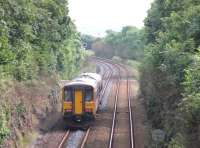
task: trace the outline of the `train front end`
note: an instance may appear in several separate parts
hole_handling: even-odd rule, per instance
[[[88,122],[92,120],[94,120],[95,112],[94,93],[93,93],[94,91],[92,86],[82,85],[71,85],[63,88],[63,116],[65,120],[69,123],[72,122],[73,124],[80,123],[82,124]]]
[[[95,119],[95,115],[98,107],[101,90],[102,86],[101,85],[101,77],[99,74],[93,73],[83,73],[68,83],[63,87],[62,93],[62,97],[63,105],[62,107],[63,117],[68,125],[70,126],[74,125],[83,126],[94,122],[91,122]]]

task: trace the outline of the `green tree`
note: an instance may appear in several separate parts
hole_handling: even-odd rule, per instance
[[[190,146],[195,148],[199,142],[198,137],[199,135],[197,130],[199,123],[199,112],[200,108],[199,99],[199,86],[197,85],[199,81],[198,72],[199,67],[197,57],[199,57],[198,48],[200,44],[199,39],[199,29],[200,25],[199,12],[200,5],[199,1],[185,0],[180,0],[176,1],[170,0],[155,0],[152,5],[145,20],[145,32],[147,43],[145,50],[145,56],[141,70],[141,88],[145,97],[149,120],[151,121],[153,128],[162,128],[167,134],[165,143],[162,145],[166,148],[169,143],[169,147],[175,143],[186,147]],[[184,143],[180,143],[181,141],[176,141],[176,137],[180,133],[182,138],[188,140]]]
[[[111,30],[108,30],[106,31],[107,35],[103,38],[101,40],[102,50],[97,50],[100,52],[96,53],[96,54],[100,56],[105,56],[103,57],[111,58],[114,56],[118,56],[122,58],[131,58],[137,60],[142,58],[143,54],[144,43],[142,42],[144,39],[144,31],[143,29],[139,29],[135,27],[129,26],[124,26],[120,32],[116,32]],[[95,42],[94,40],[94,44],[100,43],[98,38]]]

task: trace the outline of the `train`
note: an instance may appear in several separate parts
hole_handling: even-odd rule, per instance
[[[65,84],[64,85],[62,89],[62,112],[63,118],[66,124],[66,126],[72,127],[76,127],[89,126],[95,119],[96,113],[98,109],[99,103],[100,105],[100,100],[102,88],[102,76],[96,73],[82,73],[70,81]]]

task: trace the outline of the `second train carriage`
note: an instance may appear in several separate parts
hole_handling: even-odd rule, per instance
[[[62,105],[63,118],[65,119],[66,123],[75,124],[80,123],[82,124],[90,122],[90,121],[95,119],[95,115],[100,101],[100,95],[102,88],[102,79],[100,75],[95,73],[83,73],[71,81],[65,84],[62,90],[62,94],[63,106]]]

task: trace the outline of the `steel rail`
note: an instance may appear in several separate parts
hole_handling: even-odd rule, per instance
[[[133,114],[131,104],[131,93],[130,95],[131,89],[130,91],[131,87],[129,78],[130,74],[129,71],[124,65],[120,64],[118,65],[121,67],[126,71],[127,78],[126,82],[127,80],[127,95],[128,101],[129,117],[130,133],[130,145],[131,143],[130,147],[132,148],[136,148],[135,139],[135,137],[134,132],[135,134],[134,127]]]
[[[125,71],[126,69],[127,75],[127,94],[128,100],[129,114],[129,118],[130,130],[130,134],[131,148],[135,148],[135,142],[134,131],[133,116],[131,104],[131,96],[130,91],[131,93],[130,89],[131,89],[129,78],[129,74],[128,70],[124,67]]]
[[[107,66],[111,71],[112,72],[107,71],[105,74],[105,76],[108,72],[108,77],[107,75],[108,79],[109,80],[107,80],[101,93],[101,100],[102,98],[103,97],[105,93],[109,83],[113,74],[113,71],[110,65],[105,62],[103,62],[105,60],[95,60],[98,62],[102,64],[103,63],[104,65],[108,65]],[[103,76],[104,78],[104,75]]]
[[[117,66],[117,65],[113,64],[113,67],[115,65],[117,68],[119,73],[119,77],[117,83],[116,93],[115,98],[114,109],[113,114],[111,131],[109,141],[109,148],[112,148],[113,142],[114,132],[115,126],[116,122],[115,124],[116,118],[117,106],[119,93],[120,83],[121,76],[120,75],[120,70]]]
[[[101,95],[101,99],[103,97],[105,93],[109,83],[113,74],[113,72],[112,70],[109,74],[108,72],[108,80],[107,80],[103,90],[102,89]],[[111,69],[111,68],[108,64],[109,69]]]
[[[90,131],[90,128],[88,128],[85,135],[81,144],[81,147],[79,148],[84,148],[85,145]]]
[[[68,130],[63,137],[60,143],[59,144],[58,148],[62,148],[69,135],[70,131],[71,130]]]

